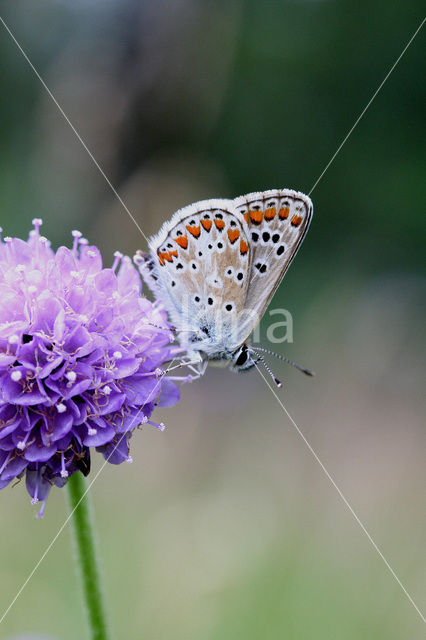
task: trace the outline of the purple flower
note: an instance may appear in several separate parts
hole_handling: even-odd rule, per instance
[[[36,219],[27,242],[17,238],[0,239],[0,488],[25,475],[27,489],[34,502],[45,501],[52,484],[63,486],[69,476],[79,470],[86,474],[90,471],[91,446],[113,464],[129,461],[129,440],[135,427],[148,422],[162,428],[149,420],[156,403],[168,407],[179,399],[179,393],[174,383],[163,376],[160,368],[173,352],[166,314],[142,296],[139,276],[130,259],[117,252],[112,268],[102,268],[101,254],[75,231],[72,250],[62,246],[54,253],[48,240],[39,234],[40,220]]]

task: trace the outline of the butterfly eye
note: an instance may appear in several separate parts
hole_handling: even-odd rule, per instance
[[[242,349],[238,352],[238,356],[235,361],[235,365],[238,366],[242,366],[247,362],[248,356],[247,349]]]

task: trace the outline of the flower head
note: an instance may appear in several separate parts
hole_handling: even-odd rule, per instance
[[[161,327],[167,327],[166,314],[142,296],[139,275],[129,259],[116,252],[112,268],[102,268],[101,254],[75,231],[72,250],[61,246],[55,253],[39,231],[41,220],[36,219],[27,242],[17,238],[0,238],[0,488],[25,475],[27,488],[34,502],[45,501],[52,484],[63,486],[69,476],[78,470],[88,473],[92,446],[114,465],[129,460],[129,439],[136,426],[148,422],[155,405],[169,406],[178,400],[179,392],[174,383],[159,373],[159,368],[171,355],[170,334]]]

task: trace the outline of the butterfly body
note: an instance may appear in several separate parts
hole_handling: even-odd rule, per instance
[[[140,254],[137,260],[141,273],[157,299],[161,301],[178,331],[181,344],[189,355],[197,354],[203,363],[229,364],[233,370],[242,371],[253,367],[257,360],[250,352],[249,337],[265,311],[272,296],[295,255],[308,228],[312,215],[312,203],[308,196],[296,191],[283,189],[252,193],[232,200],[216,199],[201,201],[183,208],[176,212],[149,241],[150,254]]]

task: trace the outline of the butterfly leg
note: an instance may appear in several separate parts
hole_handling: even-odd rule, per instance
[[[179,369],[183,367],[186,367],[196,375],[194,376],[190,376],[191,381],[200,378],[205,372],[209,361],[201,356],[200,352],[191,352],[178,364],[165,370],[162,374],[163,376],[167,375],[172,371]]]

